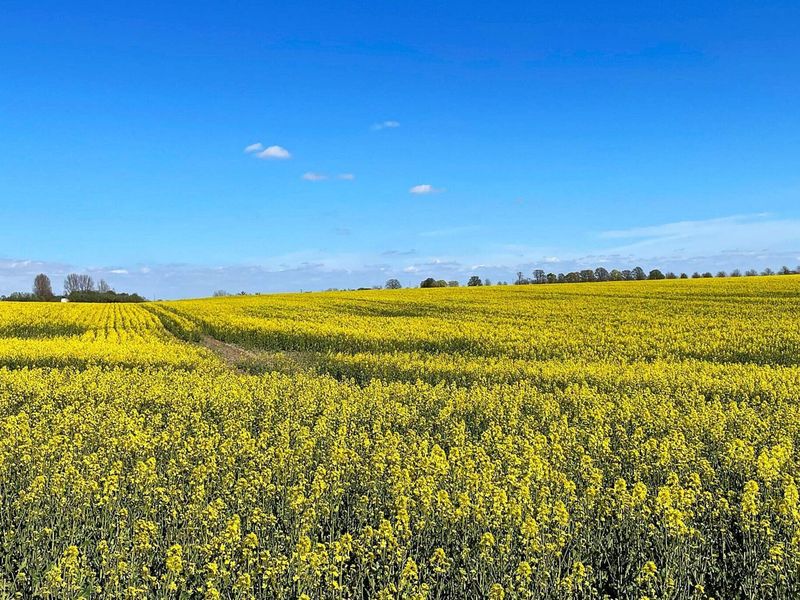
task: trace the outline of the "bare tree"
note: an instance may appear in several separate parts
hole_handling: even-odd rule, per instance
[[[403,288],[400,282],[400,281],[394,278],[390,278],[392,279],[387,280],[385,285],[385,289],[393,289],[391,290]]]
[[[39,298],[46,300],[51,300],[54,296],[52,289],[51,282],[48,276],[44,274],[39,274],[34,278],[33,290],[33,294]]]
[[[64,292],[67,296],[73,292],[83,292],[94,291],[94,283],[90,275],[72,273],[67,275],[64,282]]]
[[[101,279],[98,284],[98,292],[103,293],[107,293],[112,291],[112,289],[110,285],[103,279]]]
[[[224,290],[216,290],[213,294],[214,297],[224,297],[230,295]]]

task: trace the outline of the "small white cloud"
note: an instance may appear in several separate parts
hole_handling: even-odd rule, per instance
[[[274,145],[268,147],[256,155],[258,158],[270,160],[270,159],[279,160],[283,160],[291,158],[291,153],[286,149],[278,145]]]
[[[140,268],[140,273],[144,274],[148,274],[151,272],[151,268],[146,266],[145,266]]]
[[[356,178],[354,174],[350,173],[342,173],[337,176],[338,179],[343,180],[352,181]]]
[[[387,120],[379,123],[373,124],[372,129],[376,131],[389,128],[391,129],[396,128],[400,126],[399,122],[395,120]]]
[[[420,184],[412,187],[409,191],[410,193],[420,195],[436,193],[444,192],[444,188],[436,188],[429,184]]]
[[[130,272],[126,269],[122,269],[121,268],[117,269],[113,269],[109,271],[110,273],[115,274],[119,274],[126,275]]]
[[[413,266],[408,266],[403,269],[403,272],[410,273],[414,273],[419,271],[419,269],[415,266],[411,265]]]
[[[262,143],[258,142],[249,145],[244,148],[244,152],[247,153],[251,153],[258,152],[264,149],[264,147]]]
[[[309,181],[319,181],[328,179],[327,175],[322,174],[313,172],[307,172],[302,175],[302,179]]]

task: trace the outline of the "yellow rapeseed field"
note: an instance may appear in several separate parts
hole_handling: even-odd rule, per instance
[[[800,598],[800,276],[769,277],[254,296],[132,305],[0,303],[0,598],[509,599]]]

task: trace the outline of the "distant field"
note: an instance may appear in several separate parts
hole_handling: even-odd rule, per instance
[[[800,276],[273,295],[123,305],[0,303],[0,597],[101,598],[603,598],[800,598]]]

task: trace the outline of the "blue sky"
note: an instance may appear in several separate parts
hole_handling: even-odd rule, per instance
[[[321,3],[10,2],[3,3],[0,41],[0,293],[29,288],[32,275],[44,269],[57,286],[71,269],[106,278],[114,287],[161,297],[209,295],[214,289],[272,291],[373,285],[395,276],[409,286],[428,276],[465,280],[471,273],[502,280],[539,267],[556,272],[592,266],[711,270],[800,264],[800,8],[797,2]]]

